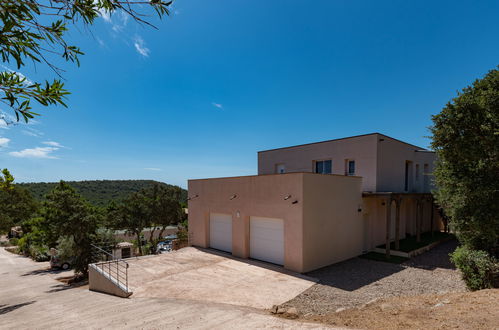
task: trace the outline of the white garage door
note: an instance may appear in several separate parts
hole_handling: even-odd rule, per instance
[[[212,213],[210,216],[210,247],[220,250],[228,252],[232,252],[232,216],[227,214],[221,214]]]
[[[250,257],[253,258],[281,265],[284,265],[284,224],[282,219],[267,218],[261,217],[250,217]]]

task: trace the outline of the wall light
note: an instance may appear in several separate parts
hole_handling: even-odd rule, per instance
[[[197,195],[195,195],[191,197],[187,198],[188,201],[196,198],[200,196],[196,194]]]
[[[292,197],[292,195],[288,195],[284,197],[284,200],[287,200]]]
[[[293,204],[297,204],[298,202],[298,200],[296,200],[291,203]]]
[[[232,195],[229,199],[230,200],[232,200],[236,198],[237,196],[237,194]]]

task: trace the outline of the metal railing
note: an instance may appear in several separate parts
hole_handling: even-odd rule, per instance
[[[93,256],[94,260],[98,260],[104,257],[107,260],[93,263],[92,265],[101,270],[103,275],[116,282],[118,286],[121,286],[126,289],[126,292],[129,292],[128,283],[128,272],[129,264],[125,261],[121,259],[115,258],[112,254],[97,246],[92,245],[93,251]]]

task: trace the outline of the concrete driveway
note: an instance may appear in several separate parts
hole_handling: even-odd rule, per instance
[[[309,288],[317,282],[313,279],[293,272],[287,271],[280,267],[266,263],[243,259],[237,259],[225,254],[189,247],[171,253],[135,259],[128,259],[129,265],[129,284],[133,292],[132,298],[179,298],[200,301],[221,303],[265,309],[281,304],[293,298]]]
[[[211,302],[205,302],[176,298],[143,298],[125,299],[89,291],[87,287],[72,288],[55,280],[68,274],[48,271],[48,263],[37,263],[27,258],[14,255],[0,248],[0,329],[63,329],[72,328],[95,329],[112,329],[135,328],[147,329],[158,328],[232,329],[277,328],[325,328],[321,325],[300,322],[273,317],[261,309]]]

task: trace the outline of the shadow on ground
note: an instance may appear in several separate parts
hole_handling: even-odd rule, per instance
[[[453,240],[442,243],[431,250],[421,255],[415,257],[401,264],[396,264],[359,258],[355,258],[313,271],[305,274],[308,276],[318,279],[320,284],[326,285],[348,291],[354,291],[362,287],[378,281],[383,278],[390,276],[409,267],[431,270],[438,268],[451,269],[455,269],[454,265],[450,262],[449,253],[453,252],[457,246],[457,241]]]
[[[317,282],[317,280],[314,276],[307,274],[303,274],[288,270],[279,265],[258,260],[246,258],[241,258],[233,256],[231,253],[226,252],[210,248],[191,247],[206,253],[224,257],[230,259],[234,260],[251,265],[263,268],[302,279]]]
[[[35,301],[30,301],[24,303],[12,305],[0,305],[0,315],[6,314],[15,310],[22,307],[35,303]]]
[[[54,268],[42,268],[44,269],[39,269],[31,271],[21,275],[22,276],[45,275],[48,274],[58,274],[66,271],[63,271],[65,270]]]
[[[451,253],[457,248],[458,244],[456,239],[445,242],[442,243],[431,250],[425,253],[415,257],[405,262],[404,265],[411,267],[420,268],[429,270],[433,270],[437,268],[451,269],[452,270],[456,269],[454,265],[451,263],[449,255]]]

